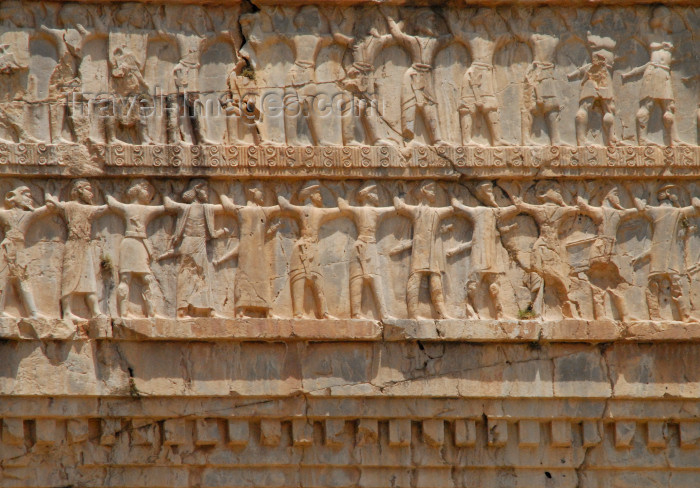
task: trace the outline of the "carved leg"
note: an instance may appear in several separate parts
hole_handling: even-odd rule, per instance
[[[494,308],[496,317],[498,320],[502,320],[504,316],[503,308],[500,297],[500,287],[497,275],[489,275],[486,281],[488,283],[488,287],[490,298]]]
[[[143,287],[142,297],[144,306],[144,310],[146,317],[151,317],[155,316],[155,313],[153,299],[153,290],[155,289],[156,283],[155,277],[151,274],[148,274],[143,277]]]
[[[523,108],[521,111],[521,145],[526,146],[533,145],[532,136],[532,128],[534,117],[534,109]]]
[[[416,105],[414,100],[407,105],[403,106],[401,118],[402,134],[405,140],[409,142],[413,141],[415,137],[415,129],[416,109]]]
[[[419,293],[422,277],[422,273],[414,272],[409,275],[407,286],[406,298],[409,318],[414,319],[418,318]]]
[[[188,104],[189,115],[197,145],[216,145],[217,143],[207,137],[207,125],[205,105],[199,100],[198,95],[192,95],[192,97]]]
[[[477,284],[476,280],[469,280],[466,287],[467,291],[467,297],[466,312],[467,318],[472,319],[476,319],[480,318],[477,312],[476,313],[477,308],[476,304]]]
[[[652,143],[647,139],[648,131],[648,127],[651,111],[654,105],[654,101],[648,98],[646,98],[640,102],[640,107],[636,114],[636,123],[638,142],[639,145],[651,145]]]
[[[378,146],[385,146],[392,145],[390,141],[379,137],[380,132],[379,115],[378,109],[376,107],[376,100],[370,100],[369,104],[366,100],[362,100],[359,107],[360,111],[360,119],[362,122],[367,142],[369,145]]]
[[[604,299],[605,295],[605,291],[599,287],[591,284],[592,297],[593,301],[593,306],[594,318],[598,320],[604,319],[606,317]]]
[[[614,304],[617,309],[619,317],[621,322],[628,322],[629,318],[626,301],[620,290],[610,290],[610,295],[612,300]]]
[[[71,305],[72,299],[72,295],[68,295],[61,297],[60,301],[62,312],[62,318],[67,321],[72,322],[80,318],[76,316],[72,313]]]
[[[559,123],[560,111],[559,107],[550,109],[546,112],[545,117],[546,124],[549,132],[550,137],[550,141],[552,145],[561,145],[562,143],[559,130]]]
[[[17,285],[18,291],[21,298],[24,306],[29,315],[33,318],[37,318],[42,315],[39,313],[34,300],[33,294],[28,283],[22,280],[18,280]]]
[[[431,298],[439,319],[443,319],[448,318],[445,303],[442,285],[442,276],[438,273],[431,273],[429,279],[430,292]]]
[[[326,319],[332,318],[329,313],[328,308],[323,289],[323,280],[321,276],[317,274],[313,274],[310,280],[310,283],[315,300],[316,304],[316,309],[317,317],[321,318]]]
[[[116,118],[110,115],[104,118],[104,122],[105,140],[106,144],[113,144],[117,142],[116,133]]]
[[[573,318],[574,316],[573,309],[574,311],[574,305],[568,295],[568,288],[562,277],[555,275],[548,275],[545,281],[545,285],[551,285],[561,306],[561,311],[564,318]]]
[[[675,119],[675,115],[676,109],[674,100],[664,100],[662,103],[662,107],[664,111],[663,118],[664,126],[671,146],[678,145],[688,145],[680,140]]]
[[[302,110],[301,104],[298,96],[296,92],[285,95],[283,104],[285,133],[287,145],[292,146],[299,145],[297,133],[298,119]]]
[[[593,102],[591,99],[586,99],[581,101],[575,117],[575,122],[576,140],[578,146],[585,146],[587,142],[587,136],[589,116],[589,112],[592,108]]]
[[[382,293],[381,281],[378,275],[371,275],[369,279],[369,284],[374,297],[375,303],[377,307],[380,319],[387,319],[392,318],[388,312]]]
[[[651,320],[661,320],[658,292],[659,294],[659,285],[658,281],[655,277],[651,277],[649,281],[648,287],[645,292],[646,298],[649,314]]]
[[[303,275],[296,278],[291,284],[292,305],[294,318],[303,318],[303,311],[304,297],[306,282],[306,276]]]
[[[168,94],[165,101],[166,107],[166,128],[167,144],[179,144],[181,141],[181,137],[179,125],[179,113],[178,94]]]
[[[340,110],[341,125],[342,141],[344,146],[353,145],[357,145],[354,133],[355,126],[354,121],[354,114],[355,110],[354,97],[347,92],[342,94],[342,104]]]
[[[50,117],[50,125],[51,143],[54,144],[67,143],[68,141],[62,137],[63,122],[64,122],[66,108],[62,100],[57,100],[49,105]]]
[[[605,145],[610,146],[614,145],[618,142],[615,133],[615,123],[614,125],[616,111],[616,107],[613,100],[605,100],[602,102],[603,108],[603,116],[602,123],[604,142]]]
[[[422,108],[424,118],[429,134],[430,143],[437,146],[447,144],[442,140],[438,117],[437,106],[436,104],[426,103]]]
[[[362,295],[363,281],[363,277],[357,276],[350,279],[350,299],[351,317],[355,319],[361,318],[361,305]]]
[[[120,282],[117,288],[116,298],[117,300],[117,306],[120,317],[126,317],[128,314],[128,299],[131,281],[131,277],[130,273],[122,273],[120,277]]]
[[[473,115],[473,111],[469,108],[460,108],[459,112],[460,118],[461,135],[462,141],[462,145],[469,145],[473,144],[472,137]]]
[[[90,313],[91,318],[101,317],[104,316],[99,309],[98,299],[96,293],[89,293],[85,295],[85,302],[87,306]]]
[[[490,108],[485,111],[485,117],[487,121],[491,137],[491,142],[492,146],[504,146],[509,145],[502,137],[502,133],[500,121],[500,112],[497,106],[496,108]]]
[[[670,282],[670,287],[672,300],[676,307],[681,321],[688,322],[691,318],[689,308],[686,298],[683,292],[682,279],[681,275],[673,274],[669,276]]]

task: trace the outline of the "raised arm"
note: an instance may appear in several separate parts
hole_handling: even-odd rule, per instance
[[[227,195],[223,194],[218,195],[224,210],[225,211],[234,215],[234,217],[237,211],[242,206],[234,204],[232,200]]]
[[[110,195],[107,195],[106,199],[109,207],[116,213],[120,215],[125,216],[127,206]]]
[[[279,195],[278,200],[279,206],[282,211],[290,212],[296,215],[300,213],[302,209],[298,206],[291,204],[288,199],[283,196]]]
[[[398,197],[395,196],[393,200],[394,206],[397,212],[402,215],[413,218],[414,216],[414,212],[412,206],[406,205],[405,202]]]
[[[581,197],[577,195],[577,205],[579,212],[589,217],[597,224],[601,222],[603,218],[603,210],[600,208],[591,206],[588,202]]]
[[[471,220],[473,221],[475,218],[475,210],[471,207],[462,204],[457,198],[453,197],[451,199],[451,203],[454,209],[459,213],[463,214]]]
[[[511,205],[506,207],[502,207],[497,210],[497,218],[500,220],[506,220],[516,216],[521,212],[516,205]]]
[[[392,18],[385,14],[385,17],[388,25],[389,31],[394,38],[400,43],[407,45],[411,45],[412,37],[405,34],[402,30],[398,23]]]

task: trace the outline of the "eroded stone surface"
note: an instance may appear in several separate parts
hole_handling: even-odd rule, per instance
[[[507,4],[320,2],[0,2],[0,266],[0,487],[320,486],[513,488],[696,487],[700,478],[700,368],[700,263],[700,165],[697,51],[698,8],[672,5],[582,5],[564,2],[531,8]]]

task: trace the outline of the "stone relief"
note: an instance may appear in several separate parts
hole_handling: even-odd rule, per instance
[[[484,320],[569,319],[622,321],[696,321],[700,290],[695,278],[700,260],[700,239],[697,232],[700,209],[697,182],[632,183],[623,181],[485,180],[370,180],[274,182],[191,179],[186,181],[136,179],[132,181],[81,179],[24,183],[6,179],[5,208],[0,214],[5,236],[3,242],[2,298],[7,316],[58,317],[70,322],[105,317],[139,318],[170,317],[346,318],[391,321],[397,319],[480,319]],[[44,275],[50,285],[39,290],[36,276]],[[50,253],[44,252],[42,242],[54,243]],[[646,310],[625,305],[646,302]]]
[[[697,76],[693,9],[664,7],[574,9],[560,8],[389,8],[264,7],[251,13],[242,6],[208,7],[189,5],[106,4],[93,8],[84,4],[24,3],[5,1],[0,6],[0,76],[3,80],[0,104],[0,141],[17,143],[254,145],[323,146],[362,145],[410,148],[423,146],[592,145],[697,145],[697,92],[691,83]],[[394,87],[401,87],[399,96],[392,96]]]

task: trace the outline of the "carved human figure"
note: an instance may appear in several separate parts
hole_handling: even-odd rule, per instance
[[[293,205],[283,196],[278,196],[280,208],[296,218],[300,227],[300,235],[293,249],[290,262],[290,277],[293,313],[295,318],[302,318],[305,290],[308,284],[314,298],[316,307],[316,314],[318,318],[331,318],[326,301],[320,264],[319,241],[319,232],[322,225],[332,219],[340,217],[343,213],[337,208],[324,208],[320,188],[320,183],[316,180],[311,180],[305,184],[299,192],[298,198],[302,205]]]
[[[656,105],[662,110],[663,114],[662,118],[666,137],[671,145],[679,145],[683,144],[678,134],[675,117],[676,108],[671,79],[671,67],[674,47],[672,38],[671,17],[671,12],[665,5],[654,8],[651,18],[648,22],[639,22],[640,32],[636,37],[648,50],[650,54],[650,61],[621,75],[623,81],[642,74],[641,87],[639,93],[640,106],[636,114],[636,122],[637,136],[639,145],[656,145],[648,137],[648,125],[652,111]]]
[[[485,206],[467,207],[455,198],[451,198],[456,214],[462,214],[473,223],[472,241],[447,253],[448,257],[455,254],[463,249],[471,249],[471,254],[469,276],[467,284],[467,295],[468,303],[467,310],[469,318],[479,317],[476,304],[476,297],[479,287],[483,286],[487,287],[488,291],[497,319],[504,319],[504,314],[499,281],[506,271],[506,266],[503,260],[500,244],[501,239],[498,224],[517,215],[519,211],[518,207],[514,205],[499,207],[493,191],[493,184],[487,180],[476,185],[475,195]]]
[[[662,282],[667,279],[670,284],[671,297],[679,316],[682,321],[691,321],[690,309],[687,298],[683,292],[682,281],[686,272],[686,266],[683,252],[678,241],[679,233],[687,218],[700,214],[700,199],[693,198],[692,205],[680,208],[676,185],[671,184],[665,184],[657,191],[658,207],[651,207],[637,197],[634,202],[641,215],[650,221],[652,227],[651,243],[650,247],[632,260],[632,264],[636,265],[644,260],[649,260],[648,287],[646,291],[646,298],[649,314],[651,320],[661,320],[659,300],[659,293]]]
[[[268,33],[266,42],[283,42],[289,45],[294,54],[294,63],[288,72],[284,100],[284,119],[286,140],[288,145],[303,145],[298,136],[298,121],[300,114],[304,114],[307,121],[312,145],[334,145],[325,138],[325,121],[322,117],[317,103],[318,87],[316,79],[316,59],[321,49],[333,42],[335,36],[323,33],[321,29],[323,22],[321,14],[316,6],[305,6],[300,8],[294,16],[290,28]]]
[[[462,144],[467,145],[474,144],[472,137],[475,116],[481,115],[486,122],[489,131],[491,146],[508,145],[502,137],[499,105],[496,94],[493,58],[496,51],[512,38],[505,23],[492,8],[479,8],[470,17],[467,25],[463,8],[454,16],[449,16],[448,21],[455,39],[465,45],[469,51],[472,61],[463,78],[459,108]]]
[[[25,247],[25,236],[30,227],[37,219],[47,214],[53,210],[50,206],[42,206],[35,209],[30,189],[26,186],[20,185],[9,191],[5,194],[4,207],[0,212],[0,225],[5,236],[0,243],[0,313],[4,316],[10,316],[5,312],[6,298],[11,286],[16,291],[27,313],[34,318],[42,317],[37,308],[29,282],[29,277],[27,268],[29,261]]]
[[[117,131],[118,125],[124,127],[134,127],[137,132],[141,144],[152,144],[148,129],[147,113],[142,106],[143,102],[152,104],[152,98],[149,92],[149,87],[142,74],[144,67],[139,62],[136,56],[125,45],[114,49],[110,62],[110,71],[114,93],[118,97],[112,103],[105,120],[105,139],[108,144],[117,142]]]
[[[587,138],[589,115],[594,110],[599,110],[602,114],[603,141],[605,145],[611,146],[617,143],[614,124],[616,115],[616,109],[614,98],[612,76],[611,72],[614,59],[614,50],[617,42],[607,34],[596,34],[588,31],[586,35],[586,43],[592,61],[567,75],[569,80],[581,78],[581,91],[579,97],[579,108],[576,114],[575,121],[576,137],[578,146],[591,145]],[[609,8],[601,8],[596,11],[591,20],[591,28],[599,26],[599,30],[609,30],[609,20],[615,15]]]
[[[608,293],[617,310],[621,321],[625,321],[629,318],[626,300],[623,293],[631,286],[622,275],[615,255],[618,229],[623,221],[639,215],[639,210],[635,208],[625,209],[621,204],[617,187],[615,186],[609,190],[600,207],[591,206],[586,200],[578,195],[577,202],[580,213],[591,218],[597,227],[597,234],[591,245],[587,272],[591,283],[594,317],[599,320],[608,317],[605,308],[605,294]]]
[[[245,141],[246,134],[251,137],[254,145],[259,145],[263,143],[261,135],[261,126],[263,114],[259,106],[260,95],[254,72],[245,58],[241,57],[230,72],[227,78],[228,92],[219,100],[226,116],[228,139],[229,144],[238,145],[247,145],[251,143]]]
[[[164,25],[163,19],[159,16],[154,16],[153,20],[160,35],[166,38],[174,38],[177,44],[179,53],[179,60],[172,73],[176,91],[166,95],[166,129],[168,144],[179,144],[183,142],[183,134],[186,130],[180,125],[181,114],[188,120],[192,130],[194,144],[212,145],[216,143],[207,137],[206,116],[203,103],[201,102],[198,84],[200,64],[203,47],[206,43],[210,28],[210,20],[202,6],[196,5],[190,5],[183,8],[177,22],[178,26],[174,33],[169,33]]]
[[[422,115],[428,134],[428,138],[431,145],[447,145],[441,135],[437,108],[438,102],[434,86],[433,73],[433,65],[437,52],[453,39],[451,34],[439,34],[439,16],[431,10],[424,11],[424,15],[417,15],[414,22],[415,34],[411,35],[406,33],[402,24],[396,22],[384,9],[379,8],[386,18],[390,32],[397,42],[407,51],[413,63],[403,76],[401,92],[401,126],[404,139],[411,145],[416,144],[415,138],[416,116]]]
[[[117,305],[119,314],[122,318],[128,316],[129,294],[133,280],[139,281],[142,286],[142,295],[144,312],[147,318],[155,316],[153,293],[156,283],[151,267],[153,252],[147,236],[147,227],[151,220],[165,212],[165,207],[161,205],[150,205],[155,193],[155,189],[147,180],[139,179],[132,183],[125,193],[126,203],[120,202],[110,195],[107,196],[107,204],[112,211],[123,218],[126,224],[124,236],[120,243],[119,254],[119,284],[117,288]]]
[[[525,75],[523,97],[521,111],[521,144],[526,145],[533,145],[532,132],[534,117],[540,115],[544,118],[549,134],[550,144],[555,145],[562,144],[559,128],[559,120],[561,107],[560,92],[555,74],[555,65],[556,53],[566,29],[565,21],[560,17],[559,12],[546,7],[536,9],[530,18],[528,30],[521,20],[513,17],[511,27],[515,37],[529,46],[532,51],[533,60]]]
[[[160,256],[158,260],[179,257],[177,276],[176,307],[178,317],[193,316],[214,316],[212,292],[212,273],[207,251],[207,242],[211,239],[221,238],[228,229],[215,229],[215,214],[223,212],[223,205],[209,203],[209,189],[206,181],[196,179],[191,181],[187,189],[182,196],[183,203],[176,202],[167,196],[164,197],[165,210],[177,213],[176,227],[170,243],[170,249]]]
[[[10,143],[15,142],[13,138],[20,142],[36,143],[41,142],[25,129],[24,118],[24,104],[20,101],[26,95],[28,82],[27,77],[29,66],[22,58],[22,52],[28,53],[29,49],[28,43],[29,32],[21,32],[34,25],[33,17],[26,7],[20,3],[6,2],[0,10],[0,37],[6,32],[11,37],[2,39],[15,42],[7,43],[0,43],[0,124],[13,134],[10,138],[0,138],[0,142]]]
[[[280,213],[280,205],[264,206],[264,186],[258,181],[249,184],[246,190],[247,200],[246,205],[236,205],[227,195],[219,194],[224,210],[236,218],[239,226],[239,243],[229,253],[214,261],[215,266],[234,257],[238,257],[238,265],[235,278],[234,288],[235,312],[238,317],[260,313],[267,317],[273,317],[270,278],[270,267],[264,251],[266,239],[275,232],[276,227],[269,225],[270,220]]]
[[[56,208],[67,225],[68,234],[64,249],[62,270],[61,299],[62,317],[69,322],[79,318],[72,313],[72,302],[74,297],[83,297],[91,318],[105,316],[100,312],[97,294],[96,271],[91,242],[92,222],[110,209],[107,205],[94,205],[95,194],[91,184],[87,180],[79,179],[72,182],[70,193],[70,201],[62,202],[52,196],[47,196],[47,204]]]
[[[49,78],[49,106],[51,143],[55,144],[72,142],[63,137],[63,131],[64,125],[68,127],[70,138],[75,139],[85,131],[80,121],[83,100],[82,95],[82,81],[79,72],[79,68],[83,58],[83,46],[90,36],[107,36],[107,28],[97,11],[88,10],[85,6],[76,4],[66,4],[61,6],[58,18],[58,23],[61,28],[50,28],[45,25],[41,25],[41,29],[53,39],[58,51],[58,61]],[[92,33],[85,26],[89,26],[92,18]]]
[[[346,77],[340,81],[346,93],[341,121],[342,126],[343,144],[347,146],[360,144],[355,137],[355,114],[359,119],[363,128],[367,145],[385,146],[393,144],[388,140],[380,137],[379,117],[383,115],[377,99],[377,88],[374,76],[374,61],[379,52],[393,40],[393,36],[389,34],[381,35],[373,25],[365,35],[361,34],[356,37],[345,36],[334,23],[330,22],[331,28],[338,43],[352,49],[352,65],[346,69]]]
[[[520,196],[516,195],[511,197],[519,210],[532,216],[539,229],[539,235],[533,246],[531,253],[531,265],[534,272],[542,278],[545,287],[551,287],[560,304],[562,315],[566,318],[574,318],[575,304],[569,295],[571,268],[568,261],[568,253],[560,237],[559,233],[567,218],[574,215],[578,212],[578,207],[570,206],[565,203],[558,187],[555,183],[547,181],[540,181],[536,186],[535,191],[539,204],[535,205],[524,202]]]
[[[441,234],[447,231],[447,227],[442,227],[442,220],[453,215],[453,207],[434,207],[437,196],[437,185],[435,181],[427,180],[420,183],[416,191],[418,205],[408,205],[398,197],[394,197],[394,205],[398,213],[411,219],[413,227],[413,239],[406,245],[401,245],[391,251],[392,255],[411,249],[411,260],[409,276],[407,286],[407,305],[409,318],[418,318],[419,295],[421,283],[424,277],[428,279],[431,300],[439,319],[448,318],[443,291],[442,281],[443,263],[445,256],[442,243]]]
[[[376,181],[369,180],[362,185],[356,195],[359,206],[351,206],[344,198],[338,197],[338,206],[343,213],[351,217],[356,226],[358,234],[353,247],[353,253],[350,263],[350,301],[352,318],[361,318],[362,300],[362,294],[364,286],[368,286],[373,296],[381,320],[390,318],[383,295],[382,279],[380,275],[380,265],[376,239],[377,229],[382,219],[396,212],[395,207],[378,207],[379,197]]]

